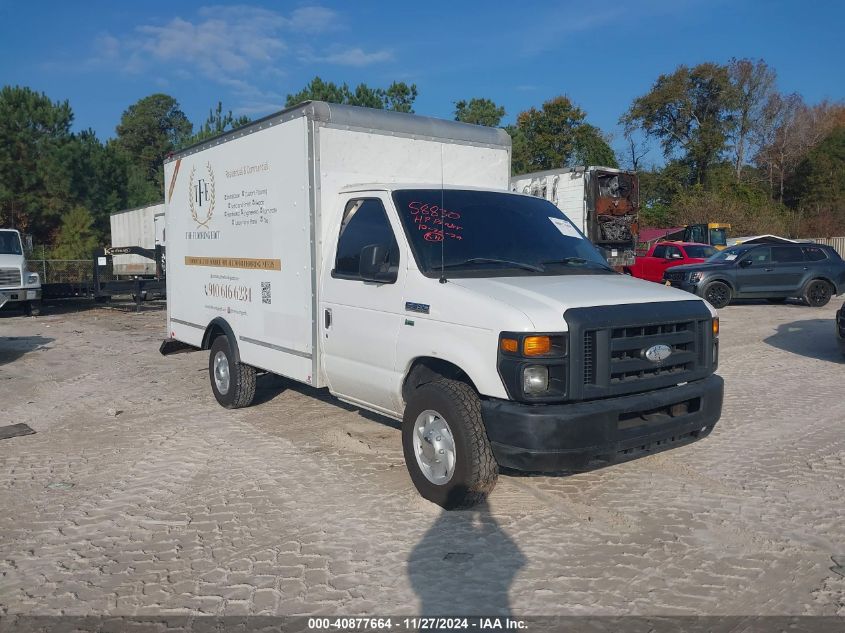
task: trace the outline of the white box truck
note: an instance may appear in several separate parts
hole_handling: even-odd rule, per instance
[[[0,229],[0,296],[0,307],[7,304],[10,308],[21,307],[27,315],[37,315],[40,311],[42,292],[39,273],[29,270],[25,256],[20,233],[13,229]]]
[[[164,354],[191,347],[209,350],[210,388],[220,404],[231,409],[251,404],[257,371],[268,371],[328,390],[341,400],[401,421],[405,460],[413,483],[424,497],[448,508],[475,504],[495,486],[499,465],[524,470],[553,471],[707,436],[720,416],[723,386],[716,369],[718,322],[714,309],[690,294],[616,274],[584,235],[549,201],[509,192],[510,139],[502,130],[391,112],[310,101],[178,153],[165,161],[169,338],[161,346]]]
[[[555,204],[603,253],[611,266],[621,273],[625,267],[634,266],[637,243],[639,204],[639,184],[636,172],[607,167],[590,166],[556,169],[519,175],[510,179],[510,190],[543,198]]]
[[[164,233],[165,221],[164,202],[117,212],[110,215],[111,247],[117,251],[131,247],[139,247],[154,252],[157,245],[164,245]],[[137,254],[123,254],[116,252],[113,256],[113,274],[119,277],[135,276],[151,277],[156,275],[156,260]]]

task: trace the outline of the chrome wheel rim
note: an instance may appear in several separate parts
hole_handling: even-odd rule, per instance
[[[222,396],[228,393],[230,385],[230,377],[228,360],[224,352],[218,351],[214,357],[213,366],[213,377],[217,390]]]
[[[455,442],[450,428],[445,419],[437,412],[433,410],[424,410],[417,418],[414,425],[413,442],[415,456],[421,471],[430,482],[436,485],[443,485],[449,482],[454,474],[456,458]]]

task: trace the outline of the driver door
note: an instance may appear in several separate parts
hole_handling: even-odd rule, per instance
[[[331,245],[332,253],[326,257],[320,301],[320,323],[323,370],[332,393],[351,401],[359,402],[392,412],[401,407],[395,400],[395,364],[396,344],[400,326],[404,319],[403,295],[406,276],[402,266],[404,257],[395,236],[398,228],[388,214],[389,202],[376,195],[348,199],[345,206],[339,234]],[[366,245],[382,244],[388,248],[390,269],[397,269],[396,281],[385,283],[363,281],[359,271],[361,251]]]
[[[736,274],[738,291],[743,294],[765,293],[770,291],[775,279],[774,268],[771,259],[771,247],[759,247],[745,254],[737,264]]]

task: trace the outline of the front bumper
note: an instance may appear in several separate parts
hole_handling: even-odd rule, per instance
[[[845,305],[837,312],[836,319],[836,326],[837,340],[840,351],[845,355]]]
[[[553,471],[583,468],[592,460],[617,461],[627,459],[641,452],[655,451],[692,441],[708,435],[720,417],[723,398],[723,379],[715,374],[706,378],[680,386],[670,387],[651,392],[577,403],[556,405],[531,405],[491,398],[482,402],[482,415],[494,454],[500,466],[525,471]]]
[[[42,297],[42,291],[40,286],[36,287],[6,288],[0,289],[0,292],[7,298],[7,304],[19,303],[29,301],[40,301]]]
[[[664,280],[663,283],[670,286],[670,287],[686,291],[697,295],[697,291],[700,284],[698,283],[691,283],[685,280],[683,281],[668,281]]]

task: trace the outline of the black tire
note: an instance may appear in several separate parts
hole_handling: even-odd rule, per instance
[[[32,317],[36,317],[40,315],[41,311],[41,307],[40,302],[35,302],[29,301],[24,304],[23,308],[25,316]]]
[[[806,304],[812,307],[822,307],[828,304],[833,295],[833,288],[829,282],[818,279],[810,282],[807,286],[803,295],[803,298]]]
[[[252,367],[239,362],[235,361],[230,342],[227,336],[221,335],[214,339],[210,349],[209,362],[209,377],[213,393],[219,404],[226,408],[232,409],[245,407],[250,405],[254,399],[256,388],[256,370]],[[223,393],[218,386],[218,382],[215,378],[215,360],[218,354],[222,354],[222,361],[227,368],[228,386]]]
[[[420,386],[410,396],[403,416],[402,431],[403,450],[407,469],[414,484],[421,496],[446,509],[466,508],[481,503],[494,488],[498,477],[498,466],[493,455],[482,418],[480,398],[468,384],[445,378],[438,379]],[[414,437],[418,417],[426,410],[436,411],[446,422],[454,440],[455,464],[451,478],[445,483],[437,484],[429,480],[420,467],[414,447]]]
[[[732,293],[729,286],[723,282],[719,281],[715,281],[708,284],[704,289],[702,295],[714,308],[719,309],[723,308],[729,304],[732,297]]]

